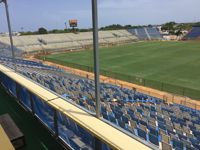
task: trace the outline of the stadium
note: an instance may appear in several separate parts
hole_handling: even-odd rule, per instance
[[[0,114],[0,150],[11,150],[15,149],[30,150],[42,149],[59,150],[65,149],[76,150],[151,150],[200,150],[200,144],[200,73],[199,69],[200,63],[200,27],[198,23],[173,24],[174,33],[163,25],[143,26],[114,29],[99,29],[97,22],[97,2],[93,0],[93,29],[82,32],[76,31],[78,20],[69,20],[71,30],[62,33],[34,34],[26,35],[22,32],[19,36],[13,34],[11,28],[7,0],[0,0],[0,4],[5,4],[9,35],[0,35]],[[184,29],[179,29],[185,25]]]

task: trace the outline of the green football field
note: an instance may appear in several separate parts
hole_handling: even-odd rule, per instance
[[[105,75],[105,71],[120,73],[120,79],[129,80],[134,83],[134,80],[131,80],[130,76],[135,76],[146,79],[146,83],[142,83],[142,84],[164,90],[168,88],[172,85],[180,87],[178,89],[172,86],[172,92],[189,96],[194,95],[195,98],[200,98],[200,92],[187,92],[181,88],[188,88],[200,91],[200,41],[185,41],[181,42],[140,42],[127,45],[120,46],[108,48],[100,48],[100,70],[106,70],[101,72]],[[93,54],[91,49],[86,51],[72,52],[56,54],[50,55],[46,57],[46,60],[69,66],[73,64],[79,64],[77,65],[73,65],[77,68],[81,68],[78,65],[93,66]],[[163,84],[156,85],[156,81],[165,83],[163,88]],[[114,77],[115,75],[106,73]],[[85,71],[87,68],[82,67]],[[117,74],[115,78],[119,78]]]

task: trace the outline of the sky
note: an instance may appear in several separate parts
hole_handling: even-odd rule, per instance
[[[126,24],[137,25],[160,24],[171,21],[180,22],[189,22],[200,21],[200,0],[98,0],[99,26],[101,27],[106,25],[115,24],[120,24],[124,25]],[[40,27],[44,27],[48,29],[65,29],[65,21],[67,24],[69,19],[78,19],[79,28],[89,28],[92,26],[91,17],[92,19],[91,10],[91,0],[55,0],[57,1],[49,0],[8,0],[9,7],[12,27],[13,31],[22,31],[22,29],[25,31],[36,31]],[[7,32],[7,27],[5,14],[5,10],[2,4],[0,4],[0,32]]]

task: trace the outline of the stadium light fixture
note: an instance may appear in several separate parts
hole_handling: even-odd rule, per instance
[[[0,3],[2,3],[2,1],[5,5],[6,14],[8,27],[9,33],[10,42],[11,46],[12,56],[13,62],[15,69],[16,72],[15,56],[13,43],[12,32],[10,20],[9,11],[8,7],[7,0],[0,0]]]
[[[92,0],[92,16],[93,32],[93,45],[94,61],[94,67],[95,83],[95,90],[96,106],[96,114],[97,118],[100,118],[100,109],[101,111],[100,106],[101,108],[100,103],[100,84],[99,77],[100,73],[99,64],[99,51],[98,34],[98,5],[97,0]]]

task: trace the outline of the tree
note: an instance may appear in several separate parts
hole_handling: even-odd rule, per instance
[[[183,34],[182,33],[181,30],[179,30],[175,32],[175,35],[179,36]]]
[[[38,33],[41,34],[48,34],[48,31],[44,28],[42,27],[38,29]]]
[[[101,28],[100,30],[115,30],[124,29],[124,27],[122,25],[118,24],[114,24],[112,25],[106,26]]]
[[[174,30],[174,26],[177,24],[174,22],[169,22],[165,24],[164,24],[161,29],[162,30],[166,31],[170,31],[173,32]]]
[[[132,25],[125,25],[124,28],[127,29],[132,28]]]

